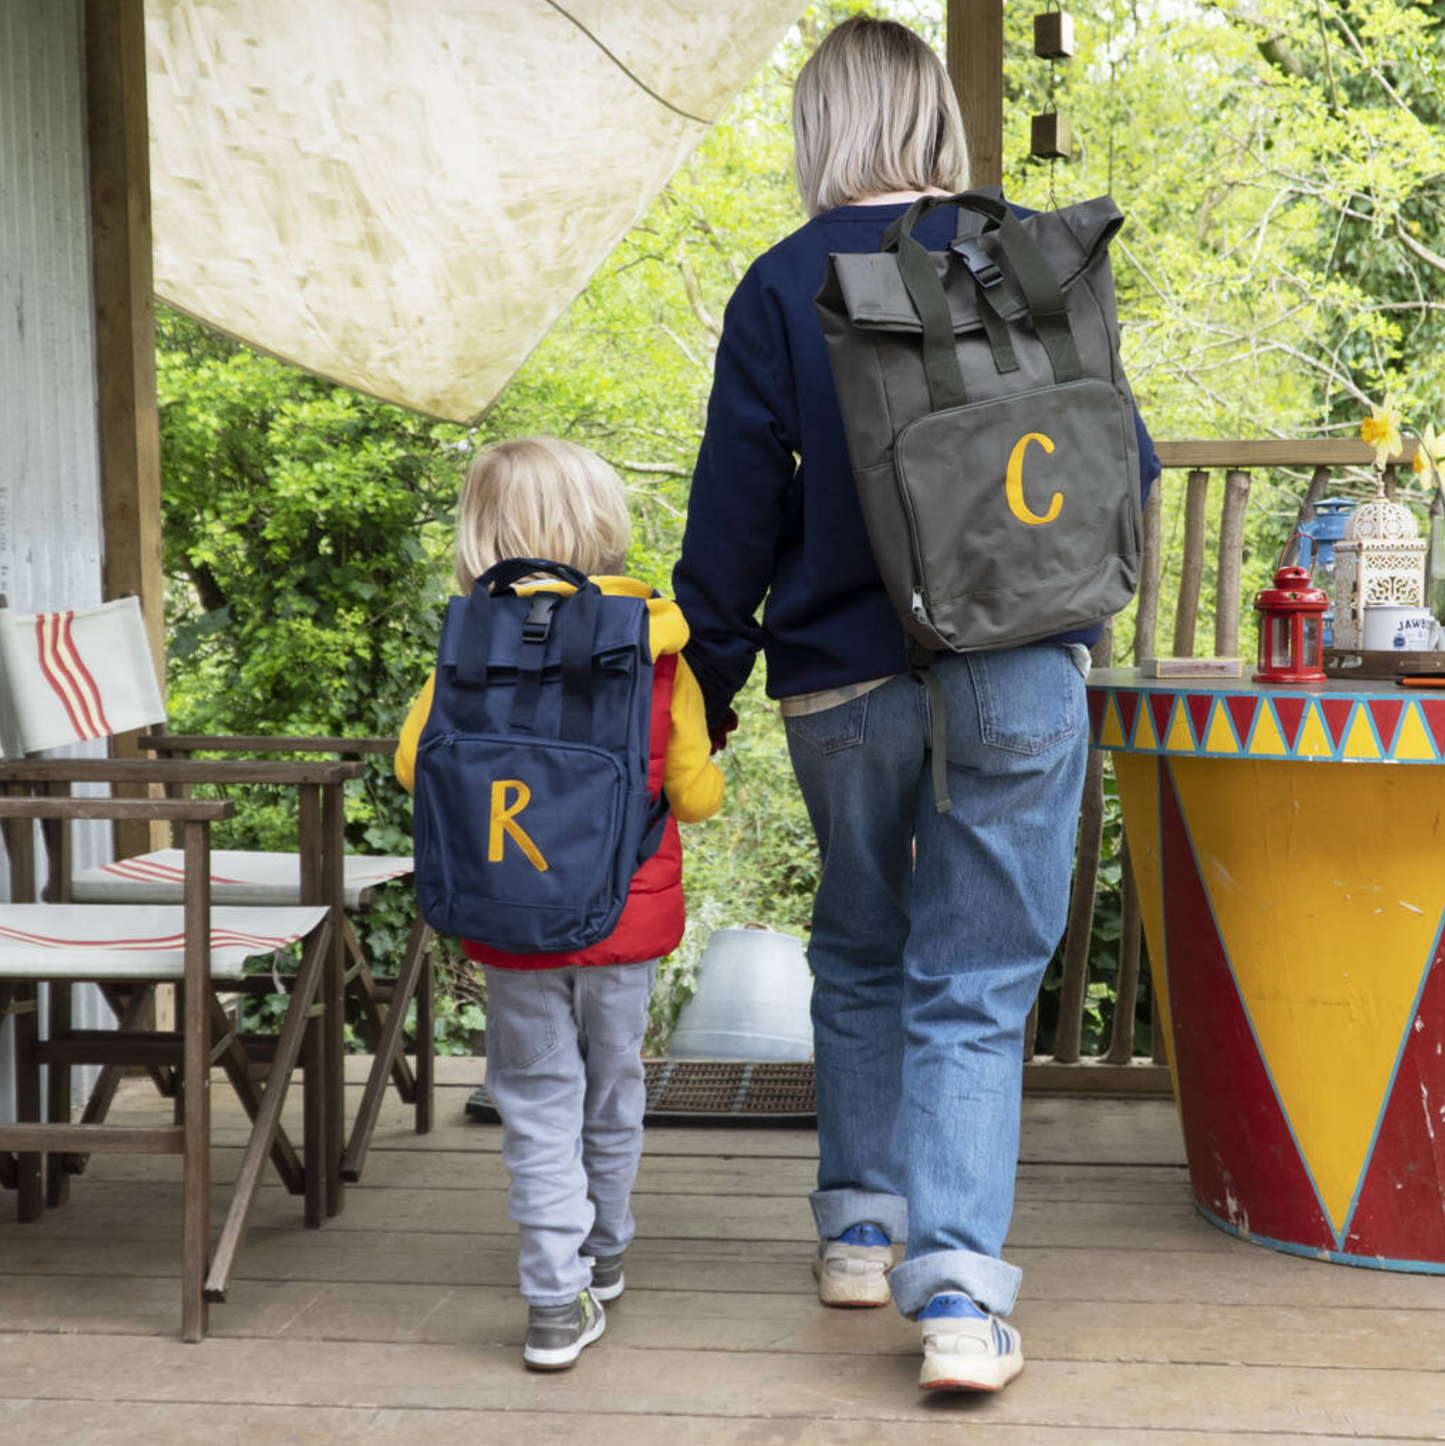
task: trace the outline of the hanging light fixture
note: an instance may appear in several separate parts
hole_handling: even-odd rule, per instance
[[[1048,90],[1049,110],[1031,117],[1031,155],[1054,162],[1071,159],[1073,152],[1073,135],[1069,118],[1057,111],[1054,103],[1055,63],[1074,54],[1073,19],[1055,4],[1050,10],[1034,16],[1034,54],[1048,62]]]

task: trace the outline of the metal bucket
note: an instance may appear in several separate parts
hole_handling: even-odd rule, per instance
[[[673,1058],[717,1058],[768,1061],[805,1061],[811,1059],[813,1043],[810,1013],[811,981],[801,940],[794,936],[758,927],[720,929],[712,934],[700,961],[697,991],[681,1011],[668,1053]]]

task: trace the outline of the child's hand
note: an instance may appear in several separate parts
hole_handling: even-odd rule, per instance
[[[738,727],[739,721],[736,711],[730,707],[726,712],[722,720],[709,734],[710,752],[714,754],[726,748],[728,735]]]

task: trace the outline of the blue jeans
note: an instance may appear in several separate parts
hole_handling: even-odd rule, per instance
[[[905,674],[837,707],[785,720],[792,761],[823,860],[809,944],[820,1148],[818,1190],[810,1197],[820,1236],[831,1239],[855,1223],[873,1222],[908,1249],[888,1278],[899,1310],[912,1318],[940,1291],[962,1291],[988,1310],[1007,1315],[1016,1297],[1021,1272],[999,1258],[1011,1217],[1018,1148],[1023,1034],[1026,1017],[1066,921],[1073,850],[1087,748],[1085,682],[1068,648],[1049,643],[984,654],[940,656],[935,669],[946,699],[949,814],[934,811],[925,689]]]

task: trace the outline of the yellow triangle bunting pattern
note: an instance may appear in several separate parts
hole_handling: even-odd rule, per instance
[[[1417,704],[1411,703],[1406,708],[1399,727],[1393,755],[1396,759],[1408,761],[1433,761],[1436,755],[1428,733],[1420,718]]]
[[[1274,715],[1274,711],[1267,700],[1261,700],[1249,747],[1250,756],[1273,757],[1286,757],[1289,751]]]
[[[1134,748],[1141,751],[1153,751],[1159,749],[1159,741],[1154,727],[1152,711],[1148,704],[1148,697],[1140,699],[1136,724]]]
[[[1107,699],[1104,719],[1099,746],[1106,748],[1123,748],[1126,743],[1117,704],[1117,695],[1111,691]]]
[[[1311,701],[1297,740],[1295,751],[1297,757],[1331,757],[1335,751],[1317,704]]]
[[[1182,700],[1176,701],[1165,747],[1170,751],[1191,753],[1195,751],[1195,742],[1190,728],[1187,709]]]
[[[1355,710],[1353,721],[1345,738],[1343,751],[1345,757],[1358,760],[1378,760],[1382,756],[1371,725],[1368,707],[1358,706]]]
[[[1234,754],[1240,751],[1226,707],[1222,700],[1216,700],[1211,713],[1204,744],[1204,751],[1215,754]]]

